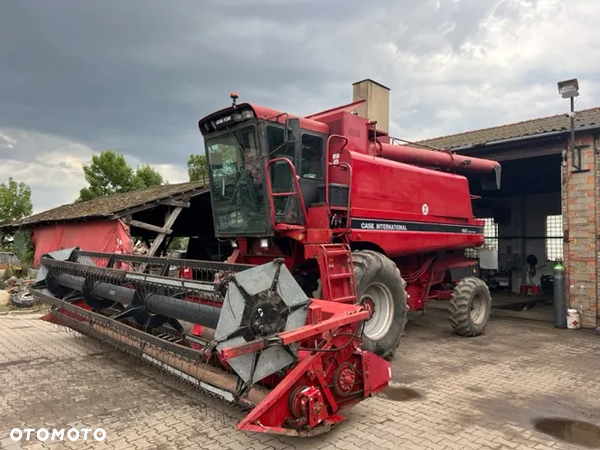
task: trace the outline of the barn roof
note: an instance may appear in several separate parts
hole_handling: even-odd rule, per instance
[[[535,136],[555,132],[562,132],[570,130],[570,118],[566,113],[552,116],[540,118],[499,126],[418,141],[416,144],[432,146],[436,148],[451,149],[489,145],[510,139],[515,139]],[[600,107],[576,111],[575,128],[600,128]]]
[[[206,184],[201,182],[189,182],[185,183],[162,185],[94,199],[87,201],[63,205],[2,226],[1,228],[18,228],[26,226],[37,226],[49,223],[108,218],[126,213],[135,207],[139,211],[152,208],[162,201],[169,199],[176,200],[183,197],[194,196],[209,190]]]

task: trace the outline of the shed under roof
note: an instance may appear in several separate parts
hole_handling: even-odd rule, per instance
[[[189,182],[185,183],[162,185],[94,199],[87,201],[63,205],[2,226],[1,228],[17,228],[43,225],[41,224],[98,219],[104,219],[126,214],[134,208],[140,211],[154,207],[162,201],[169,200],[176,200],[188,197],[192,197],[208,191],[207,183],[199,182]]]
[[[565,114],[540,118],[499,126],[418,141],[414,144],[426,145],[442,149],[457,149],[489,145],[495,143],[500,143],[505,140],[532,137],[554,132],[565,132],[570,130],[570,116]],[[600,128],[600,107],[577,111],[575,118],[575,129],[590,128]]]

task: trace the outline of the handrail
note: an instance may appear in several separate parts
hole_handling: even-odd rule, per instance
[[[348,138],[335,134],[331,134],[328,138],[326,142],[326,156],[328,165],[327,165],[325,173],[325,203],[328,209],[328,212],[330,212],[329,203],[329,170],[330,164],[337,164],[329,162],[330,152],[330,143],[333,138],[338,138],[343,140],[344,142],[340,150],[340,152],[344,150],[346,146],[349,142]]]
[[[285,157],[277,157],[279,158],[274,158],[268,161],[266,165],[266,177],[270,206],[271,207],[270,216],[271,223],[274,229],[276,229],[277,225],[275,221],[275,212],[274,197],[283,197],[298,196],[304,219],[304,226],[307,226],[308,216],[303,196],[300,187],[296,170],[290,159]],[[269,171],[271,164],[279,161],[284,162],[290,166],[296,192],[282,192],[274,193],[272,189],[271,175]]]
[[[347,205],[346,210],[347,208],[347,213],[346,228],[345,233],[348,233],[350,231],[351,223],[351,201],[352,183],[353,173],[351,165],[345,162],[339,163],[331,163],[328,167],[345,167],[349,172],[349,181],[348,192]],[[328,187],[327,190],[328,192]]]

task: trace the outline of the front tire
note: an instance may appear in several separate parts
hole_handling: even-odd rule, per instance
[[[488,287],[483,280],[473,277],[467,277],[458,282],[453,291],[450,305],[451,321],[455,332],[461,336],[470,337],[480,336],[484,331],[488,323],[491,311],[491,295]]]
[[[361,250],[352,253],[357,292],[359,303],[365,305],[372,310],[372,317],[365,322],[363,334],[363,343],[364,349],[387,359],[392,358],[403,334],[407,320],[408,307],[407,302],[406,283],[402,278],[399,270],[395,263],[384,255],[370,250]],[[319,282],[319,287],[313,296],[320,299],[321,291]]]

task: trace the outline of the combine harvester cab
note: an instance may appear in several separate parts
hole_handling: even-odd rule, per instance
[[[207,281],[168,277],[141,272],[134,264],[141,264],[146,268],[161,259],[85,252],[73,249],[43,255],[38,278],[30,291],[38,301],[50,305],[50,310],[44,319],[64,326],[139,358],[196,386],[202,390],[227,402],[250,410],[237,427],[241,430],[297,436],[309,436],[324,432],[343,419],[341,412],[386,388],[391,378],[390,362],[362,349],[362,329],[369,314],[362,306],[308,298],[280,258],[258,266],[179,260],[177,264],[204,273]],[[163,260],[165,274],[171,262]],[[113,269],[117,263],[126,269]]]

